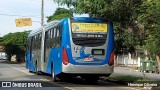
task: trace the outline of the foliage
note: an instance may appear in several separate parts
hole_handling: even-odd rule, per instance
[[[143,3],[142,7],[145,8],[142,10],[144,10],[142,14],[140,16],[139,14],[138,20],[142,23],[143,23],[145,31],[146,37],[145,41],[146,43],[145,48],[152,54],[159,54],[160,56],[160,45],[159,47],[160,43],[160,21],[159,23],[160,19],[160,1],[158,0],[148,0],[144,3]]]
[[[5,52],[7,53],[8,57],[9,61],[12,55],[23,56],[25,53],[24,49],[26,44],[25,40],[26,40],[28,33],[28,31],[23,32],[11,33],[10,33],[4,36],[3,37],[3,41],[1,42],[5,47]]]
[[[0,36],[0,42],[4,41],[3,40],[2,36],[1,38]]]
[[[115,40],[116,46],[116,53],[121,53],[121,50],[124,54],[124,51],[129,52],[134,52],[135,50],[135,46],[142,43],[143,36],[141,36],[143,32],[141,28],[140,26],[139,28],[139,23],[136,22],[137,15],[140,13],[141,13],[140,7],[143,2],[142,0],[53,0],[56,2],[61,5],[63,5],[65,4],[70,7],[73,6],[75,10],[74,9],[75,13],[79,13],[80,14],[85,13],[89,14],[90,17],[95,17],[102,18],[106,20],[110,20],[113,21],[115,26],[114,26],[116,41]]]
[[[92,17],[99,17],[103,18],[107,20],[111,20],[115,22],[126,22],[130,21],[132,14],[136,12],[134,11],[137,11],[137,4],[138,6],[141,2],[141,0],[137,0],[137,2],[134,0],[53,0],[56,2],[62,5],[65,4],[69,5],[67,6],[71,6],[73,5],[75,9],[76,13],[83,14],[81,13],[86,13],[90,15]]]
[[[70,10],[63,8],[57,8],[54,14],[48,17],[46,18],[48,18],[47,22],[49,22],[53,20],[60,20],[64,18],[68,18],[73,17],[73,12]]]
[[[116,42],[115,40],[116,46],[116,53],[122,53],[124,51],[130,52],[134,52],[136,46],[145,46],[146,49],[152,54],[160,54],[160,46],[159,48],[160,42],[160,29],[159,31],[160,25],[160,1],[158,0],[54,0],[52,1],[56,2],[61,5],[66,5],[69,7],[74,7],[75,11],[74,9],[75,12],[80,14],[85,13],[89,14],[90,17],[95,17],[102,18],[108,20],[112,20],[114,23],[115,36]]]
[[[143,23],[145,31],[146,36],[145,40],[146,44],[144,47],[149,51],[150,56],[154,57],[156,56],[157,61],[158,65],[159,67],[160,66],[160,36],[159,37],[160,33],[160,21],[159,23],[160,19],[160,1],[158,0],[147,0],[146,2],[142,4],[143,9],[144,7],[142,14],[140,14],[138,18],[139,22]],[[159,68],[158,66],[158,68],[160,73],[160,67]]]

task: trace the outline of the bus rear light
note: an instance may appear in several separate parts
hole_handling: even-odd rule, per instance
[[[109,64],[111,67],[114,63],[114,52],[112,52],[110,56],[109,63]]]
[[[69,62],[67,52],[65,48],[63,48],[62,55],[62,61],[64,65],[67,65]]]

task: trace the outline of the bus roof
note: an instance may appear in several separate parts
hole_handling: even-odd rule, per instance
[[[88,22],[101,22],[106,21],[104,19],[100,18],[96,18],[84,17],[73,17],[74,20],[78,22],[85,22],[83,21]]]
[[[39,28],[35,30],[33,30],[29,33],[28,37],[30,37],[42,32],[42,30],[43,28],[52,26],[58,23],[60,21],[52,21]]]
[[[28,37],[31,37],[39,33],[41,33],[43,28],[49,28],[54,26],[52,25],[55,25],[64,21],[65,20],[69,18],[65,18],[60,21],[57,20],[53,21],[50,22],[39,28],[40,29],[33,30],[29,33]],[[74,17],[70,19],[73,19],[78,22],[85,22],[83,21],[88,22],[101,22],[105,21],[105,20],[101,18],[97,18],[83,17]]]

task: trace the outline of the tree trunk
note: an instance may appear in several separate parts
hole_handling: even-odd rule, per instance
[[[16,54],[16,61],[19,62],[20,62],[20,55],[18,54]]]
[[[11,54],[7,55],[7,61],[11,61],[11,55],[9,55]]]
[[[160,72],[160,55],[156,55],[156,59],[158,64],[158,70],[159,70],[159,72]],[[160,74],[160,73],[159,74]]]
[[[114,59],[114,65],[116,68],[117,64],[117,54],[115,54]]]

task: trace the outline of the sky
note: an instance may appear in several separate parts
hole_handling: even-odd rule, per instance
[[[21,32],[29,30],[33,30],[40,27],[41,26],[40,21],[41,23],[41,0],[2,0],[0,4],[0,37],[1,37],[9,33],[20,32]],[[46,17],[52,15],[56,9],[56,8],[60,7],[67,8],[66,6],[58,6],[58,4],[54,3],[53,0],[44,0],[44,15],[45,19],[44,22],[47,23],[46,20],[47,20]],[[31,18],[33,22],[32,21],[32,26],[26,26],[20,27],[16,27],[15,20],[21,18]],[[86,14],[78,15],[80,14],[75,14],[74,17],[88,17],[88,15]],[[15,16],[16,15],[18,16]]]

